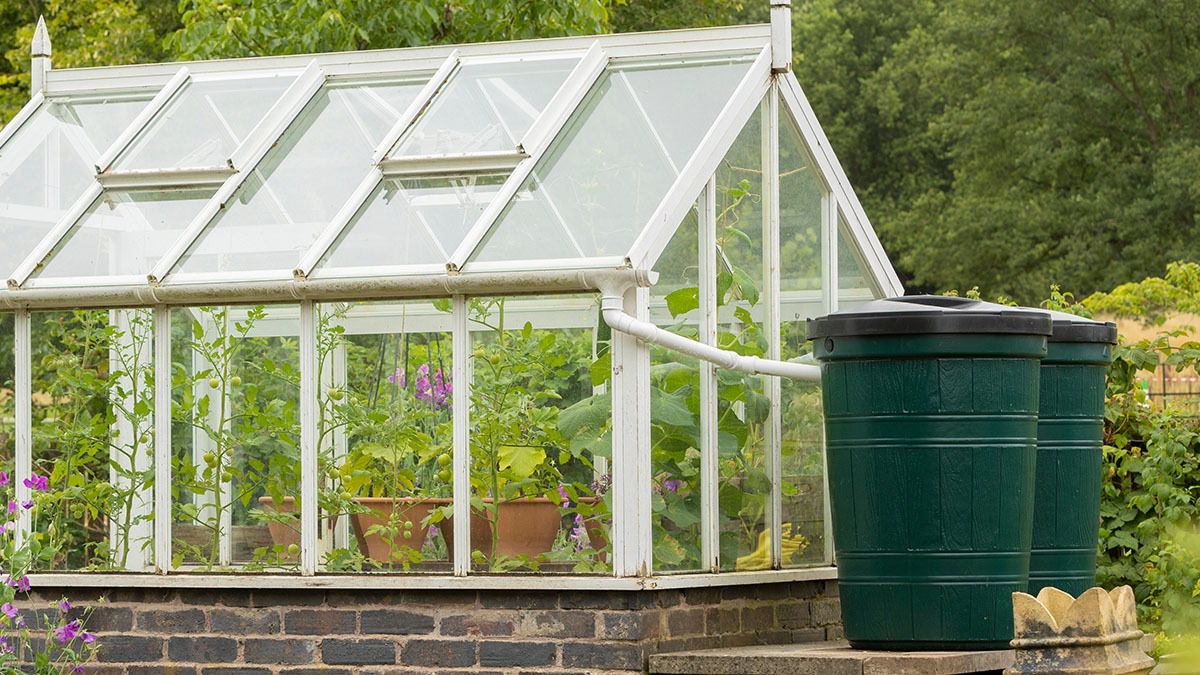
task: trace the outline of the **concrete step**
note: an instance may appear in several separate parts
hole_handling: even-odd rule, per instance
[[[883,652],[852,649],[846,641],[784,645],[766,645],[657,654],[650,657],[650,673],[677,675],[955,675],[970,673],[998,674],[1014,662],[1013,650],[948,652]]]

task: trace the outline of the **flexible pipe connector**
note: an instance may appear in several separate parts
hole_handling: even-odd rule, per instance
[[[715,364],[723,368],[743,372],[784,377],[791,379],[818,382],[822,379],[820,366],[765,359],[754,356],[746,356],[695,341],[664,330],[651,323],[639,320],[624,311],[622,298],[618,296],[604,295],[601,304],[603,318],[608,326],[617,331],[631,335],[641,341],[659,345]]]

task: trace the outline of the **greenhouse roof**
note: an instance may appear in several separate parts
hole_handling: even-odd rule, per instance
[[[182,297],[260,300],[305,296],[322,287],[327,295],[366,296],[386,288],[427,294],[433,279],[509,278],[556,271],[650,269],[745,123],[777,82],[780,105],[791,115],[824,183],[835,197],[859,256],[884,291],[897,292],[900,286],[792,73],[772,73],[768,25],[359,52],[48,71],[44,87],[0,133],[0,270],[9,285],[0,297],[7,306],[152,304]],[[587,286],[580,276],[564,275],[560,287]]]

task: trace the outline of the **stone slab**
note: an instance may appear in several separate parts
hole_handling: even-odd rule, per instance
[[[767,645],[679,652],[653,655],[650,659],[650,672],[665,675],[954,675],[1000,672],[1014,663],[1012,650],[989,651],[937,652],[891,652],[856,650],[844,641],[787,645]]]

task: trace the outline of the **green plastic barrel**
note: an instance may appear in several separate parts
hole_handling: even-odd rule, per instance
[[[821,365],[831,510],[844,630],[852,646],[862,649],[903,650],[1005,649],[1013,636],[1011,593],[1027,588],[1035,471],[1040,359],[1045,353],[1051,318],[1044,312],[942,296],[911,296],[870,302],[851,310],[808,321],[808,334]]]
[[[1105,400],[1105,374],[1117,336],[1116,324],[1090,321],[1070,314],[1052,312],[1052,329],[1046,356],[1042,361],[1037,453],[1037,471],[1029,580],[1029,593],[1035,594],[1044,587],[1051,586],[1077,596],[1095,584],[1102,464],[1103,417]]]

